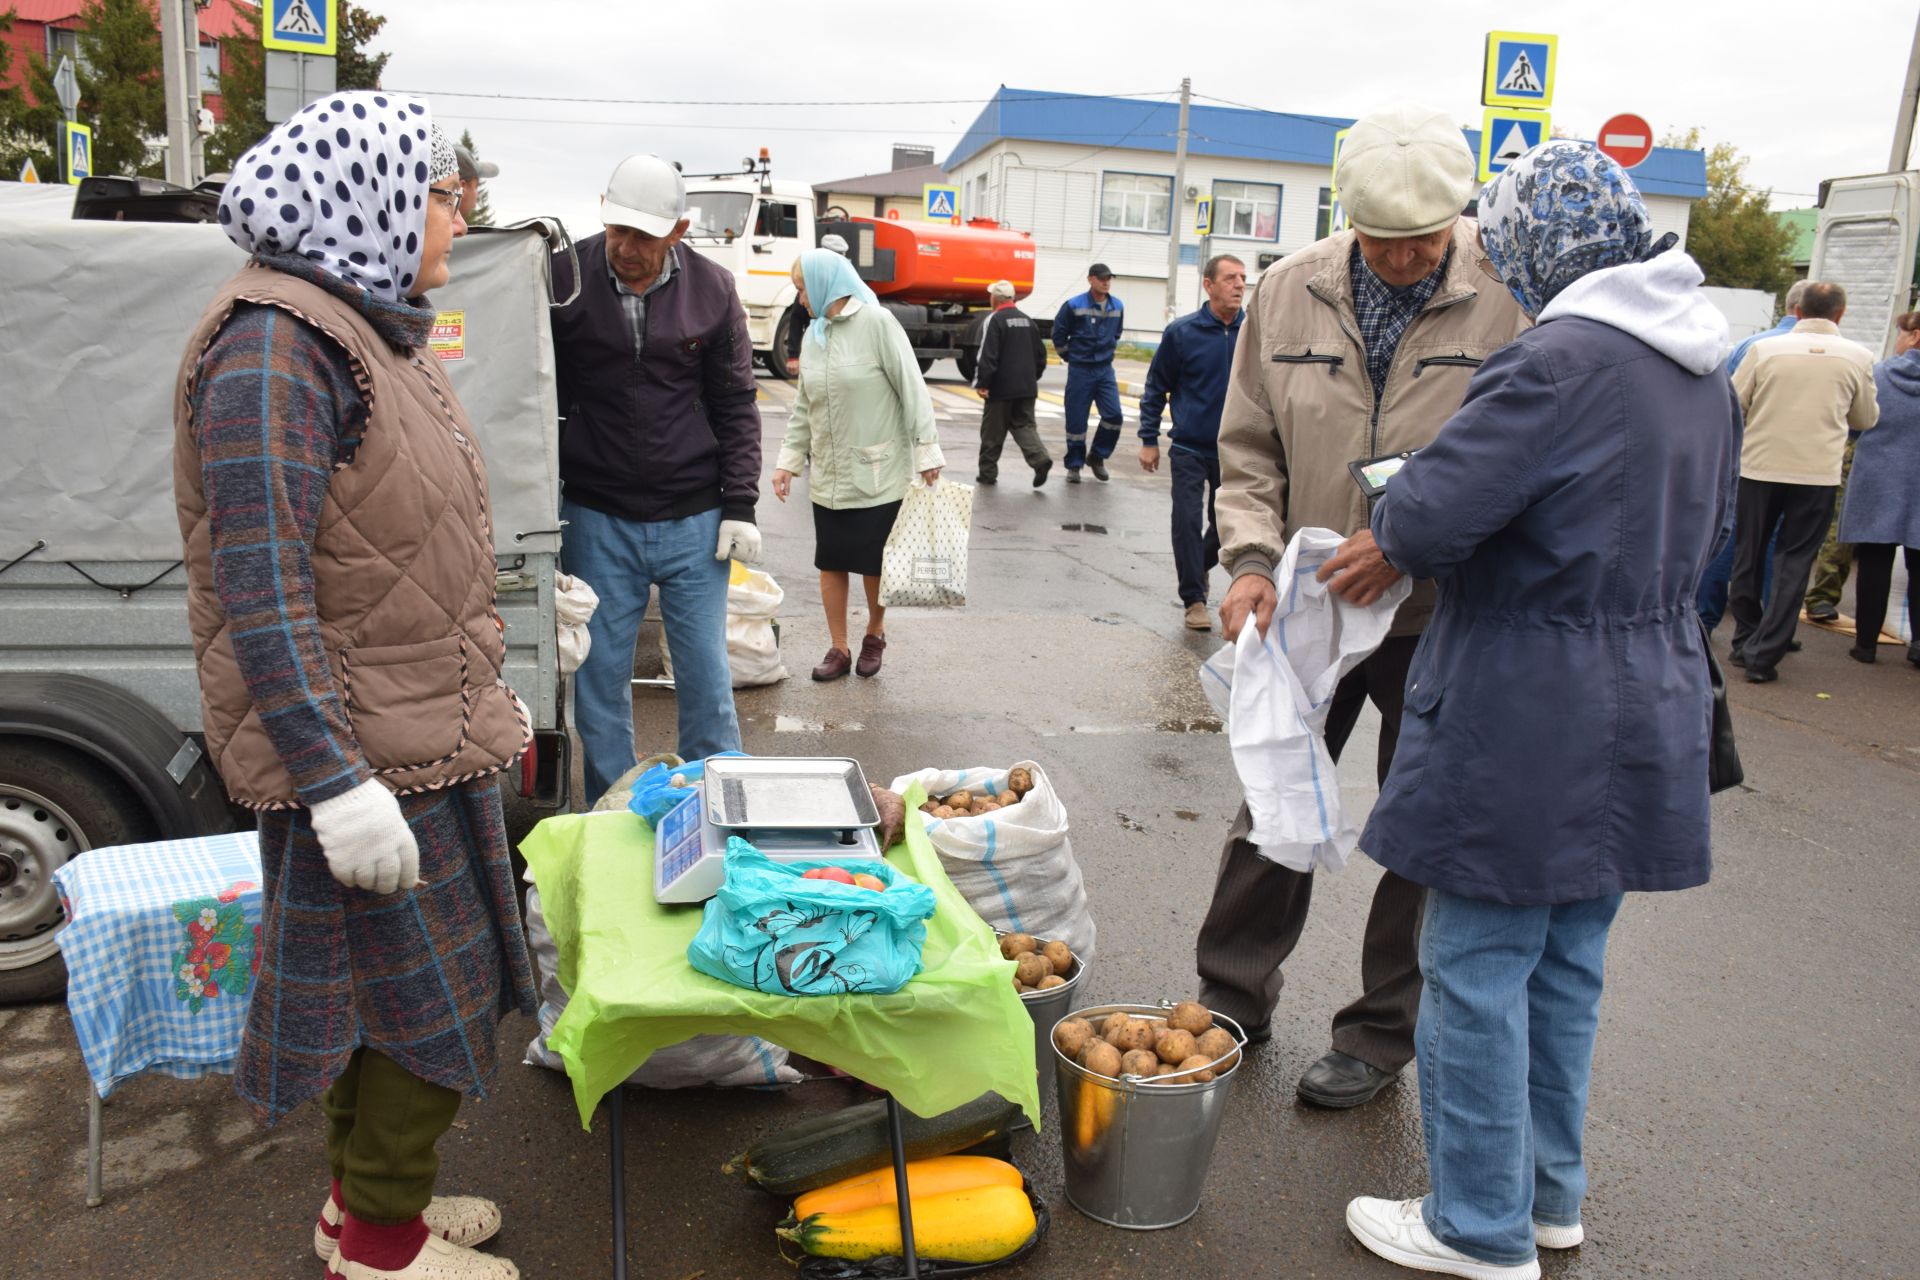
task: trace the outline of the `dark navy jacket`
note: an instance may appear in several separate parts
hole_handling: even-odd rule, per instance
[[[1056,350],[1069,365],[1090,364],[1097,365],[1111,362],[1124,325],[1122,303],[1117,295],[1110,294],[1104,309],[1095,305],[1088,291],[1066,300],[1058,311],[1053,325],[1052,340]]]
[[[1149,369],[1139,411],[1139,435],[1144,447],[1158,447],[1159,423],[1168,399],[1172,399],[1172,448],[1211,457],[1216,456],[1219,423],[1226,396],[1230,370],[1244,312],[1236,314],[1231,324],[1222,324],[1208,305],[1177,319],[1167,327]]]
[[[1697,376],[1625,331],[1590,319],[1547,320],[1495,353],[1473,374],[1463,407],[1390,482],[1372,517],[1372,532],[1391,565],[1417,578],[1438,578],[1438,605],[1412,661],[1397,749],[1360,845],[1374,860],[1418,883],[1463,896],[1511,904],[1564,903],[1637,890],[1673,890],[1701,884],[1709,877],[1708,744],[1711,710],[1706,651],[1692,601],[1728,512],[1741,418],[1729,380],[1718,369]]]
[[[581,293],[570,305],[549,311],[561,413],[560,472],[566,497],[591,509],[636,522],[682,519],[719,507],[725,519],[753,522],[759,484],[762,433],[746,318],[730,272],[680,245],[673,248],[678,269],[647,301],[645,348],[636,352],[632,330],[608,270],[603,232],[577,243]],[[563,252],[552,259],[555,298],[572,293],[573,267]]]

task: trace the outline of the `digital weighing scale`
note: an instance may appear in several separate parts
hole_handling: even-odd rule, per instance
[[[848,757],[710,757],[705,763],[703,781],[690,788],[690,796],[659,820],[655,833],[655,898],[663,904],[698,903],[716,895],[724,880],[724,855],[729,837],[738,836],[775,861],[878,860],[884,855],[874,829],[881,819],[860,765]]]

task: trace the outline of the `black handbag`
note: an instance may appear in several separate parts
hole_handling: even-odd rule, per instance
[[[1709,747],[1709,790],[1712,795],[1740,785],[1744,780],[1744,772],[1736,746],[1724,675],[1713,653],[1710,637],[1703,620],[1700,625],[1712,696],[1712,714]]]

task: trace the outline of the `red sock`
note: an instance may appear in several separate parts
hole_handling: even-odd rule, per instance
[[[429,1232],[421,1215],[399,1224],[385,1225],[366,1222],[348,1211],[344,1217],[339,1258],[384,1271],[397,1271],[405,1268],[415,1259],[426,1242]]]

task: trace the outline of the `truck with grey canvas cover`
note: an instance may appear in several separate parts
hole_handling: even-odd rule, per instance
[[[0,1001],[57,994],[65,978],[53,936],[63,918],[50,872],[87,848],[236,829],[251,817],[230,807],[200,745],[201,712],[172,482],[173,394],[184,343],[208,299],[245,259],[210,220],[213,197],[146,180],[92,179],[80,188],[0,195],[0,254],[8,280],[0,295],[0,496]],[[506,781],[537,804],[563,805],[568,772],[554,595],[560,537],[555,368],[547,319],[551,246],[546,226],[475,231],[454,243],[453,282],[432,299],[440,313],[433,342],[479,434],[488,466],[496,538],[498,609],[506,625],[507,679],[534,715],[536,747]]]

